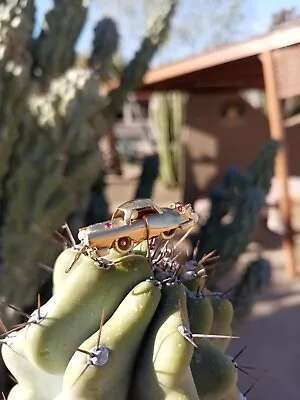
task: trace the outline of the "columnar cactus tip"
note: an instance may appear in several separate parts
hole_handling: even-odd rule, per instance
[[[45,400],[100,400],[109,398],[115,400],[139,399],[160,400],[239,400],[240,393],[237,387],[238,371],[236,364],[225,352],[232,336],[231,325],[233,313],[230,301],[221,294],[208,291],[205,287],[205,273],[206,259],[198,263],[193,259],[179,262],[175,252],[177,231],[188,230],[197,223],[191,208],[177,202],[166,208],[157,208],[151,200],[144,199],[125,203],[118,208],[111,221],[84,228],[84,235],[78,234],[87,246],[92,246],[96,237],[103,240],[89,251],[82,252],[82,245],[65,249],[56,260],[53,273],[53,295],[48,302],[38,308],[21,328],[3,335],[2,358],[18,383],[10,392],[8,399]],[[104,251],[101,242],[112,243],[104,262],[102,256],[97,255],[97,251]],[[130,234],[133,239],[131,246],[120,248],[120,239]],[[132,211],[130,215],[122,214],[122,210],[128,211],[130,205]],[[152,238],[144,241],[144,231]],[[113,229],[115,220],[118,227]]]

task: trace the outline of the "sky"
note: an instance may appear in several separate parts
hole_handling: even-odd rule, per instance
[[[255,19],[252,23],[253,34],[259,34],[263,32],[267,27],[270,20],[271,15],[277,11],[284,8],[289,8],[296,7],[300,12],[299,0],[269,0],[271,1],[265,0],[252,0],[253,8]]]
[[[246,12],[250,17],[248,20],[247,17],[241,26],[241,29],[238,39],[247,39],[252,36],[261,34],[265,32],[270,22],[271,15],[281,9],[295,7],[300,11],[300,7],[299,0],[248,0]],[[97,21],[102,17],[101,12],[101,8],[99,5],[95,5],[96,2],[91,2],[87,22],[81,34],[77,43],[77,50],[81,53],[86,54],[89,52],[93,36],[93,29]],[[138,42],[138,37],[135,41],[130,34],[128,36],[128,24],[122,24],[122,21],[118,21],[122,40],[122,54],[127,58],[131,56],[134,52]],[[37,0],[37,27],[41,27],[44,13],[51,7],[52,0]],[[182,58],[189,55],[189,50],[183,46],[176,54],[176,58]],[[133,29],[131,23],[129,30]],[[198,0],[190,0],[191,3]],[[181,0],[184,2],[189,0]]]

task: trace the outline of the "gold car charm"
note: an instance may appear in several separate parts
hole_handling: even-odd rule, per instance
[[[102,257],[108,254],[111,248],[113,248],[120,253],[127,253],[131,251],[133,247],[145,240],[149,241],[150,239],[158,237],[167,240],[171,238],[180,231],[189,231],[194,228],[198,221],[198,216],[193,210],[190,204],[186,205],[179,202],[172,203],[169,207],[161,208],[156,205],[151,199],[139,199],[128,201],[120,205],[114,212],[111,220],[95,224],[79,229],[78,236],[80,243],[78,247],[78,252],[70,266],[66,269],[66,273],[70,271],[79,258],[82,253],[100,262],[105,261]]]

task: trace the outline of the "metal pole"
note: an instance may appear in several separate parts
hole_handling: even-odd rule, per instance
[[[260,58],[262,63],[266,95],[270,133],[271,138],[282,141],[282,148],[280,149],[276,158],[275,167],[275,174],[281,189],[281,195],[279,202],[283,222],[285,226],[285,233],[283,237],[283,248],[286,258],[286,267],[290,277],[294,277],[298,275],[295,257],[293,231],[291,223],[291,202],[288,190],[288,179],[289,175],[288,168],[288,159],[285,132],[283,123],[281,102],[278,95],[278,90],[274,68],[273,55],[271,51],[268,51],[260,55]]]

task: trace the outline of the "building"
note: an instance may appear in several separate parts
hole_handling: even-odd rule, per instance
[[[139,92],[181,90],[189,94],[182,137],[183,155],[183,167],[182,191],[184,200],[191,202],[202,196],[210,185],[219,181],[223,168],[230,165],[244,169],[250,164],[261,145],[270,137],[281,140],[284,145],[277,159],[276,166],[276,175],[282,195],[279,200],[282,216],[285,226],[284,246],[287,250],[289,269],[295,275],[295,264],[292,253],[293,243],[293,235],[291,227],[291,210],[288,189],[288,177],[292,175],[300,178],[300,165],[298,153],[300,146],[300,128],[299,117],[285,121],[282,106],[283,102],[300,95],[300,23],[298,22],[278,29],[268,34],[254,38],[245,42],[223,47],[194,57],[149,71]],[[241,96],[241,92],[250,89],[265,91],[267,115],[260,109],[253,106]]]

